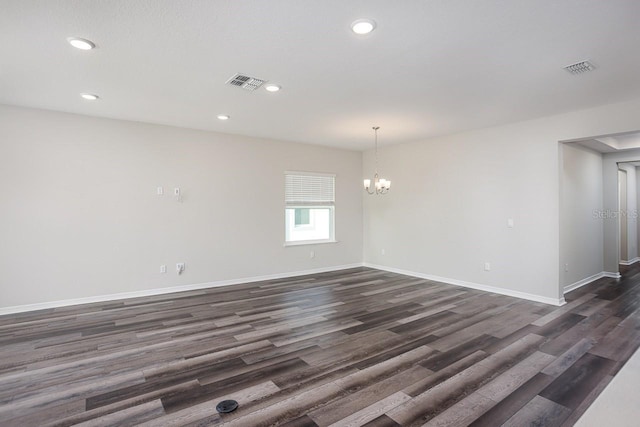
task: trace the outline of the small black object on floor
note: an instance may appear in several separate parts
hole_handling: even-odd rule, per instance
[[[238,402],[234,400],[226,400],[219,402],[216,407],[216,410],[220,413],[229,413],[233,411],[239,407]]]

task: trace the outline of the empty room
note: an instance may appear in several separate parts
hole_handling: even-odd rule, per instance
[[[637,218],[640,199],[640,3],[636,0],[271,0],[0,0],[0,426],[460,426],[637,426],[640,355],[640,231]]]

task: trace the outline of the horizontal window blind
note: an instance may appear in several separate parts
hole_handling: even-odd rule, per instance
[[[335,201],[335,176],[314,174],[305,175],[304,173],[285,173],[285,201],[287,205],[312,205],[316,204],[333,205]]]

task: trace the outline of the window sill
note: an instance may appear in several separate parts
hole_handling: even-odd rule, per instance
[[[286,242],[284,243],[284,247],[295,246],[314,245],[323,244],[334,243],[338,243],[338,241],[336,240],[317,240],[315,241],[308,241],[290,242]]]

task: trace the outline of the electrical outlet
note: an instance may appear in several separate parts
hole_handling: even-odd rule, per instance
[[[165,273],[167,272],[166,267],[166,265],[161,265],[160,268],[160,273]]]
[[[385,248],[381,249],[381,255],[385,255],[386,254],[386,250],[384,249]]]
[[[316,258],[315,257],[315,253],[314,251],[310,251],[310,259]]]
[[[173,193],[174,197],[177,202],[181,203],[183,202],[183,198],[181,189],[177,187],[175,189],[174,187]]]
[[[176,271],[178,275],[182,274],[184,272],[185,268],[185,263],[177,263],[176,266]]]
[[[510,217],[507,221],[507,224],[509,228],[513,228],[514,226],[514,220],[511,218]]]
[[[157,187],[157,195],[162,195],[164,194],[164,190],[162,186],[158,186],[160,187]]]
[[[491,269],[491,264],[489,262],[485,262],[484,269],[486,271],[490,271]]]
[[[565,263],[564,271],[567,272],[569,271],[569,264],[567,263]]]

